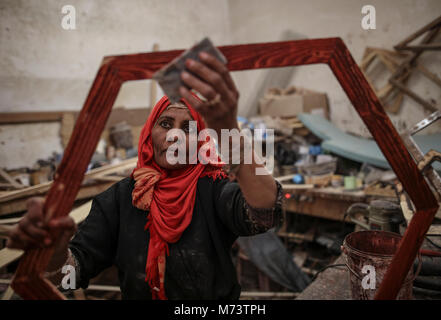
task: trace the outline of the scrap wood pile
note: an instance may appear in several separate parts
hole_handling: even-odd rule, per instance
[[[439,106],[433,98],[426,99],[412,89],[409,84],[411,76],[416,73],[421,74],[441,88],[441,79],[436,73],[431,71],[421,63],[419,58],[423,53],[437,50],[441,50],[441,42],[437,41],[441,26],[441,16],[409,36],[394,46],[395,51],[377,48],[366,48],[360,67],[364,73],[378,97],[387,111],[391,113],[398,113],[402,104],[404,95],[408,96],[427,110],[433,112],[438,110]],[[379,76],[375,74],[375,63],[382,65],[389,74],[386,84],[379,88],[375,86],[376,81]]]
[[[77,196],[77,200],[83,200],[88,199],[107,189],[108,187],[126,177],[136,165],[137,157],[121,161],[119,164],[107,165],[90,170],[86,173],[80,190]],[[4,216],[25,211],[26,209],[26,202],[29,198],[37,196],[44,197],[52,185],[53,181],[48,181],[43,183],[28,187],[21,188],[17,190],[4,192],[0,196],[0,223],[2,223]],[[7,219],[7,221],[15,221],[12,219]]]
[[[137,137],[148,114],[148,109],[143,108],[128,110],[121,108],[117,108],[112,113],[85,174],[72,211],[70,215],[78,225],[89,215],[93,197],[104,191],[117,182],[129,176],[137,162],[137,150],[134,146],[133,137]],[[32,197],[45,197],[53,183],[53,178],[63,155],[54,153],[52,157],[45,159],[40,159],[31,167],[24,167],[12,169],[0,169],[0,295],[5,299],[17,299],[9,285],[18,262],[24,251],[5,248],[7,233],[19,222],[26,210],[26,201]],[[72,132],[75,121],[75,114],[68,113],[46,113],[20,113],[8,114],[0,123],[5,124],[13,124],[55,121],[61,121],[60,139],[65,142],[61,144],[66,146]],[[113,270],[110,269],[92,281],[89,289],[85,290],[80,289],[68,294],[67,297],[73,299],[120,299],[119,284],[109,280],[118,278],[105,275]],[[66,121],[68,117],[71,121]]]
[[[105,190],[114,183],[128,176],[136,164],[137,154],[137,149],[134,143],[134,137],[138,137],[145,120],[150,112],[148,108],[131,109],[117,108],[110,115],[103,133],[88,167],[80,190],[77,196],[77,200],[86,200]],[[50,188],[57,168],[63,155],[54,152],[51,157],[37,160],[33,166],[8,169],[0,169],[0,217],[22,212],[26,209],[26,200],[33,196],[44,196]],[[10,113],[2,114],[1,124],[19,124],[39,122],[43,123],[57,121],[61,123],[60,138],[64,147],[70,138],[78,113],[66,112],[26,112],[22,113]]]
[[[49,181],[44,183],[29,187],[21,188],[17,190],[5,192],[0,196],[0,241],[3,237],[2,245],[0,248],[0,294],[4,291],[3,298],[7,299],[11,298],[13,293],[9,286],[15,266],[13,263],[19,259],[24,251],[4,248],[6,237],[9,230],[19,223],[23,213],[26,209],[26,201],[30,198],[36,196],[45,196],[53,182]],[[76,199],[76,204],[70,215],[78,225],[88,216],[92,203],[91,198],[105,190],[118,181],[128,176],[136,165],[137,157],[124,160],[117,164],[111,164],[96,168],[91,170],[86,173],[80,190]],[[119,287],[114,285],[107,285],[98,278],[93,281],[91,286],[86,290],[81,289],[74,291],[70,294],[70,298],[75,299],[107,299],[120,298],[120,294]]]

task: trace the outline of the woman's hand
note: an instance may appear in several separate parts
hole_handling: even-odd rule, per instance
[[[50,221],[46,227],[44,224],[44,217],[43,212],[44,202],[44,198],[33,197],[27,201],[27,212],[16,226],[10,231],[6,247],[25,250],[36,248],[41,248],[55,246],[54,259],[59,260],[55,257],[62,255],[64,256],[67,251],[69,242],[76,230],[76,225],[72,218],[68,216],[63,217]]]
[[[181,96],[188,101],[203,117],[206,122],[208,127],[214,129],[220,137],[220,129],[229,129],[238,128],[237,121],[237,110],[239,94],[228,70],[226,66],[217,59],[207,53],[203,52],[199,56],[201,61],[199,62],[191,59],[187,59],[186,66],[191,73],[184,71],[181,75],[183,82],[189,87],[200,93],[207,101],[200,101],[193,97],[189,90],[182,86],[180,89]]]

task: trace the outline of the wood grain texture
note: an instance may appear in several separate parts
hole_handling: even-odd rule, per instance
[[[339,40],[338,48],[329,64],[336,77],[369,130],[417,209],[417,219],[413,219],[407,229],[405,234],[376,295],[376,299],[394,299],[411,267],[424,238],[425,234],[430,226],[438,207],[436,199],[411,156],[404,145],[402,140],[385,111],[350,54],[343,41]]]
[[[56,173],[54,181],[47,195],[44,207],[45,221],[58,217],[65,216],[71,211],[73,203],[78,192],[85,172],[95,149],[121,85],[120,81],[115,70],[110,63],[103,63],[100,68],[92,86],[86,101],[76,123],[75,128]],[[34,249],[26,252],[19,265],[15,274],[12,286],[15,292],[25,299],[60,299],[64,297],[53,285],[42,276],[49,262],[53,252],[52,248]]]
[[[328,64],[387,159],[418,210],[407,230],[400,246],[378,291],[377,299],[394,299],[413,261],[432,220],[438,205],[430,189],[384,110],[380,102],[340,38],[319,39],[225,46],[219,48],[228,60],[228,69],[234,71],[282,67],[321,63]],[[105,57],[81,112],[50,191],[46,200],[45,211],[47,219],[68,214],[78,191],[85,171],[97,143],[122,82],[133,80],[150,79],[155,72],[180,54],[184,50],[157,52]],[[52,254],[50,248],[27,252],[20,264],[12,284],[15,291],[26,299],[58,299],[63,297],[55,288],[41,277]]]

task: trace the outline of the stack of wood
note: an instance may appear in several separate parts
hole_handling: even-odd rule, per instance
[[[115,165],[108,165],[91,170],[85,174],[82,186],[76,198],[77,202],[76,208],[71,211],[70,216],[74,219],[75,223],[79,224],[86,218],[90,211],[92,203],[91,198],[104,191],[115,183],[128,176],[136,165],[137,157],[125,160]],[[29,187],[21,187],[16,190],[5,192],[0,195],[0,238],[6,239],[9,230],[15,226],[21,220],[22,216],[26,209],[26,201],[30,198],[36,196],[44,197],[52,185],[53,181],[49,181],[41,184]],[[7,275],[4,268],[21,257],[24,251],[5,248],[0,249],[0,270],[3,270],[2,274]],[[112,286],[92,285],[89,290],[98,291],[107,291],[106,295],[110,295],[119,294],[119,287]],[[74,299],[85,299],[87,293],[81,290],[74,292]],[[10,299],[13,293],[9,286],[3,295],[3,299]],[[9,285],[11,279],[0,279],[0,284]]]
[[[104,166],[91,170],[85,174],[82,187],[79,192],[76,199],[79,200],[83,200],[88,199],[102,192],[108,188],[113,184],[128,176],[133,168],[136,166],[137,159],[136,157],[121,161],[120,164]],[[45,195],[52,185],[53,181],[49,181],[37,185],[12,191],[4,192],[0,195],[0,217],[10,214],[25,211],[26,209],[26,201],[30,198],[36,196],[44,197]]]
[[[360,67],[387,111],[393,113],[398,113],[402,103],[404,95],[407,95],[426,109],[433,112],[438,110],[437,102],[433,100],[426,100],[408,87],[407,83],[410,77],[414,72],[418,72],[426,77],[441,88],[441,79],[434,73],[430,71],[417,61],[421,54],[427,51],[441,50],[441,43],[433,43],[441,29],[441,16],[436,19],[422,28],[410,35],[398,44],[394,46],[395,51],[368,47],[365,51]],[[380,88],[376,88],[372,73],[372,69],[369,69],[373,62],[378,62],[384,65],[390,74],[386,85]],[[422,37],[420,44],[413,45],[411,44],[415,39]]]

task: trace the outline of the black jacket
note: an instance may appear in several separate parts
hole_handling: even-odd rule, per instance
[[[170,255],[166,257],[165,290],[168,299],[238,299],[240,295],[240,288],[230,254],[231,247],[238,236],[248,236],[263,232],[281,222],[281,187],[278,183],[278,201],[273,209],[253,209],[246,203],[238,184],[227,179],[213,179],[205,177],[199,179],[192,221],[177,242],[169,245]],[[151,299],[150,287],[145,281],[145,269],[149,240],[149,232],[144,230],[147,219],[147,213],[133,206],[131,194],[134,186],[134,180],[127,177],[93,199],[92,207],[87,219],[80,225],[76,234],[69,245],[77,264],[77,287],[87,288],[89,280],[111,265],[116,265],[119,271],[119,279],[123,299]]]

